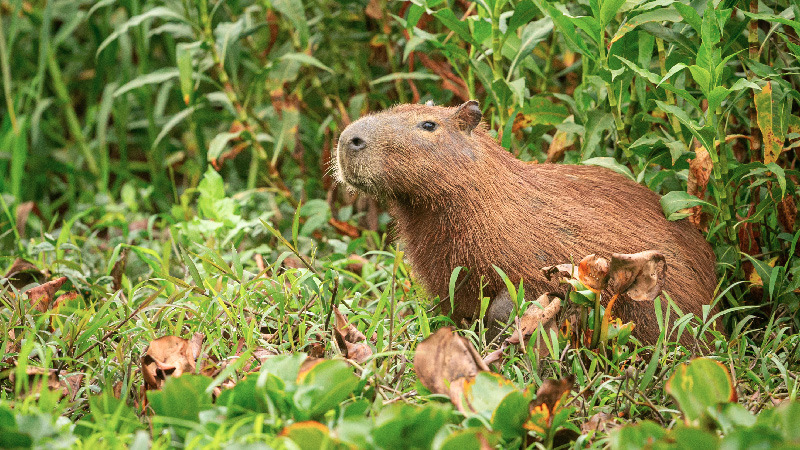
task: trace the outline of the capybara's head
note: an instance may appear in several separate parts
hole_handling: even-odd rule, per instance
[[[476,145],[476,139],[490,139],[479,126],[482,115],[477,101],[469,101],[457,107],[443,107],[423,105],[401,105],[385,111],[363,117],[347,127],[340,136],[335,158],[336,175],[340,182],[370,194],[395,200],[412,200],[420,196],[434,196],[447,193],[436,191],[448,190],[452,191],[457,183],[457,178],[482,158],[480,145]]]

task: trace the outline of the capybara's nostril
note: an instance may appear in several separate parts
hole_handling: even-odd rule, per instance
[[[350,148],[354,150],[361,150],[365,148],[366,146],[366,142],[362,139],[358,137],[353,137],[350,141]]]

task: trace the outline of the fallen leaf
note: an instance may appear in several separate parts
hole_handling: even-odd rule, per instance
[[[20,237],[24,238],[25,234],[27,221],[30,214],[32,212],[39,217],[42,218],[43,216],[41,212],[33,201],[29,201],[21,203],[17,206],[16,213],[16,227]]]
[[[17,290],[21,290],[26,286],[33,283],[41,283],[47,278],[47,274],[43,273],[36,265],[22,258],[17,258],[4,276]]]
[[[45,386],[50,390],[55,391],[60,391],[62,398],[67,397],[70,401],[74,401],[83,379],[84,374],[74,374],[61,378],[57,369],[47,369],[39,367],[27,366],[25,369],[28,380],[27,389],[22,395],[38,395],[41,391],[42,387]],[[9,379],[12,383],[16,383],[16,371],[12,370],[9,374]]]
[[[196,366],[196,361],[199,355],[200,348],[205,337],[202,333],[196,333],[191,340],[169,335],[151,341],[145,351],[145,355],[141,357],[141,367],[146,389],[161,389],[168,376],[176,377],[186,373],[194,373]]]
[[[609,280],[609,262],[604,258],[592,254],[583,258],[578,265],[578,280],[586,287],[596,292],[600,292],[606,288]]]
[[[112,278],[112,291],[116,292],[122,288],[121,280],[124,273],[127,261],[128,253],[128,249],[124,247],[120,252],[119,256],[112,269],[110,274]]]
[[[631,254],[613,253],[609,269],[609,278],[608,285],[614,293],[625,294],[634,301],[653,301],[660,293],[664,285],[667,267],[664,255],[657,251],[652,250]]]
[[[414,369],[421,383],[433,393],[448,395],[455,406],[459,411],[464,412],[463,399],[475,377],[479,371],[489,371],[488,367],[468,340],[454,333],[452,327],[446,327],[438,330],[418,345],[414,357]]]
[[[524,340],[531,336],[541,325],[545,331],[549,334],[550,330],[558,330],[556,316],[561,308],[561,302],[559,298],[546,292],[540,296],[536,301],[531,304],[520,319],[519,331],[506,340],[511,344],[516,344],[520,343],[520,335]],[[537,347],[540,355],[546,355],[548,351],[544,343],[540,341]]]
[[[558,162],[563,158],[564,154],[573,144],[576,138],[575,134],[560,130],[557,130],[548,148],[546,162],[551,163]],[[573,115],[564,120],[571,122],[573,119]]]
[[[616,416],[603,412],[598,412],[592,416],[580,426],[581,434],[587,434],[591,432],[600,433],[606,433],[611,430],[616,428],[620,425]]]
[[[31,305],[37,310],[41,312],[47,311],[53,302],[53,296],[67,280],[67,277],[61,277],[33,288],[26,291]]]
[[[350,359],[358,363],[362,363],[372,356],[372,350],[367,343],[365,335],[358,330],[354,325],[350,324],[338,308],[334,306],[333,310],[336,322],[336,326],[334,329],[334,336],[338,346],[346,358]]]
[[[793,234],[795,231],[795,227],[798,210],[795,201],[794,196],[786,196],[784,199],[777,203],[778,220],[785,232]]]
[[[562,406],[564,397],[569,393],[574,384],[574,375],[569,376],[558,380],[550,379],[545,380],[541,387],[537,390],[536,397],[530,404],[531,417],[525,428],[533,430],[544,435],[550,428],[554,416]]]

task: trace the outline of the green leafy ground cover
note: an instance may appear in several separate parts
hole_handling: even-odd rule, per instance
[[[7,276],[19,257],[32,264],[0,288],[0,445],[12,447],[355,447],[605,446],[640,448],[643,443],[698,445],[800,445],[797,429],[798,360],[800,356],[795,169],[799,136],[797,56],[800,52],[796,2],[672,2],[487,0],[475,2],[295,1],[0,1],[0,63],[4,97],[0,137],[0,265]],[[663,195],[667,217],[689,217],[705,231],[718,256],[719,295],[730,339],[709,339],[689,348],[676,343],[676,332],[694,333],[708,317],[691,320],[674,312],[664,321],[667,302],[657,301],[664,333],[657,346],[642,346],[633,339],[595,352],[555,339],[542,355],[533,346],[508,346],[493,370],[507,381],[483,373],[474,379],[475,410],[459,413],[445,396],[428,394],[411,367],[417,344],[450,322],[418,286],[386,226],[390,219],[375,201],[351,196],[330,180],[327,162],[339,132],[359,115],[401,102],[457,103],[479,98],[487,122],[503,145],[521,159],[602,165],[626,174]],[[198,332],[204,336],[194,368],[201,374],[175,377],[145,394],[142,359],[150,342],[167,334],[189,339]],[[361,363],[347,364],[333,336],[335,305],[366,338],[371,355]],[[545,380],[575,378],[566,396],[531,409]],[[462,333],[482,357],[492,351],[478,323]],[[44,298],[24,290],[63,277],[63,284]],[[329,360],[301,370],[306,354]]]

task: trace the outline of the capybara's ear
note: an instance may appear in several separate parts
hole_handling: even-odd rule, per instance
[[[475,127],[481,122],[482,118],[481,110],[478,102],[474,100],[469,100],[458,107],[457,110],[453,113],[452,118],[456,124],[460,129],[468,134],[470,134]]]

